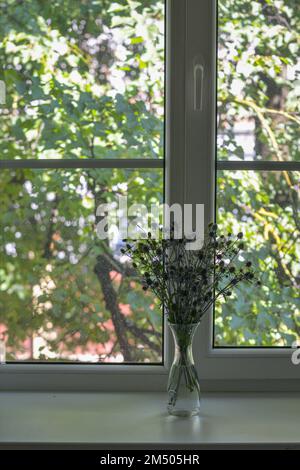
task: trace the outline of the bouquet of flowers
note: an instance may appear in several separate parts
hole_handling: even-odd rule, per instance
[[[216,224],[211,223],[205,233],[202,248],[194,250],[189,248],[192,240],[186,237],[176,238],[174,229],[170,231],[171,236],[166,238],[162,229],[158,238],[153,238],[149,232],[147,237],[130,243],[125,240],[126,248],[120,250],[132,259],[133,267],[140,271],[144,290],[151,289],[156,295],[165,311],[174,337],[175,347],[175,357],[169,374],[168,389],[169,400],[168,409],[171,414],[183,416],[190,416],[198,413],[200,408],[200,389],[198,376],[194,364],[192,350],[192,343],[195,331],[203,316],[219,298],[227,299],[231,296],[234,289],[242,282],[260,284],[255,275],[251,262],[244,259],[245,244],[242,231],[235,236],[230,233],[218,235],[218,228]]]
[[[126,240],[126,247],[121,250],[123,254],[127,254],[132,259],[133,265],[142,274],[143,290],[151,289],[165,309],[169,322],[173,324],[187,324],[198,323],[211,306],[221,297],[225,300],[231,296],[234,289],[242,282],[260,284],[255,275],[251,261],[244,260],[245,244],[243,240],[243,233],[239,232],[235,237],[230,233],[218,235],[218,228],[216,224],[211,223],[205,235],[202,248],[197,250],[187,249],[187,245],[191,242],[191,238],[175,238],[173,231],[168,239],[164,237],[164,231],[160,228],[160,238],[154,239],[149,232],[147,237],[130,243]]]

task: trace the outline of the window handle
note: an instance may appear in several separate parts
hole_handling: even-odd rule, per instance
[[[194,111],[202,111],[203,105],[203,89],[204,71],[204,66],[198,63],[194,65]]]

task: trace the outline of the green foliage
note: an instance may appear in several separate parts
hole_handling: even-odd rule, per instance
[[[299,100],[300,88],[299,83],[300,3],[292,0],[265,1],[219,0],[219,53],[218,98],[219,115],[218,158],[239,160],[248,159],[285,161],[290,160],[299,161],[299,132],[300,118]],[[215,339],[217,345],[264,346],[289,346],[300,334],[300,299],[299,295],[300,279],[300,172],[271,172],[223,171],[218,173],[218,223],[231,231],[238,227],[245,232],[253,262],[262,273],[262,289],[241,286],[235,297],[226,304],[216,306]],[[239,137],[238,131],[247,130],[251,137]],[[251,156],[245,154],[246,147]]]
[[[160,1],[143,2],[123,1],[114,4],[104,0],[83,2],[79,0],[46,2],[37,0],[28,2],[12,2],[4,8],[0,20],[0,29],[3,39],[0,45],[0,59],[3,66],[0,77],[6,84],[8,98],[6,111],[0,114],[0,151],[3,158],[109,158],[162,157],[163,72],[164,68],[163,5]]]
[[[94,158],[161,158],[163,154],[164,2],[160,0],[79,0],[7,0],[1,4],[0,29],[0,80],[6,81],[7,103],[0,110],[0,159]],[[159,171],[147,172],[112,170],[0,171],[0,335],[5,331],[10,359],[76,360],[88,350],[93,358],[101,355],[102,360],[157,361],[161,358],[161,318],[154,298],[142,291],[131,268],[119,256],[119,247],[109,246],[95,239],[95,208],[99,203],[113,200],[116,195],[128,193],[131,200],[148,204],[159,200],[162,193],[162,176]],[[219,0],[218,108],[219,112],[218,159],[249,159],[237,132],[242,124],[250,125],[253,134],[252,159],[299,161],[299,31],[300,5],[298,0]],[[216,345],[288,345],[299,335],[300,237],[299,203],[300,174],[295,172],[227,172],[218,174],[218,222],[226,230],[245,232],[250,253],[260,253],[252,259],[264,276],[261,291],[242,287],[236,298],[217,306],[215,323]]]
[[[9,359],[94,360],[98,357],[105,361],[161,361],[161,316],[152,296],[145,297],[132,269],[120,256],[119,248],[96,238],[96,209],[100,203],[113,201],[117,195],[128,195],[128,202],[159,203],[162,193],[163,183],[161,171],[92,170],[2,170],[0,174],[0,330],[7,342]],[[161,158],[163,154],[164,2],[120,0],[114,3],[106,0],[87,1],[71,0],[5,2],[1,7],[0,79],[6,81],[7,103],[0,111],[0,158],[8,159],[87,158]]]

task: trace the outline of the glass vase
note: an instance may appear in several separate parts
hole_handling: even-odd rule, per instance
[[[173,335],[175,346],[175,354],[173,363],[170,370],[168,384],[168,411],[171,415],[182,416],[190,416],[197,415],[200,410],[200,389],[198,375],[194,364],[192,346],[194,335],[199,323],[187,324],[176,324],[168,323]]]

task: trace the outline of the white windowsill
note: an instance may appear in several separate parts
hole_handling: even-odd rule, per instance
[[[201,416],[188,419],[168,416],[165,411],[166,393],[12,393],[6,392],[0,394],[0,448],[96,448],[101,449],[126,448],[161,449],[176,448],[195,449],[199,448],[246,447],[300,447],[299,423],[300,419],[300,395],[296,393],[239,393],[207,394],[203,395]]]

